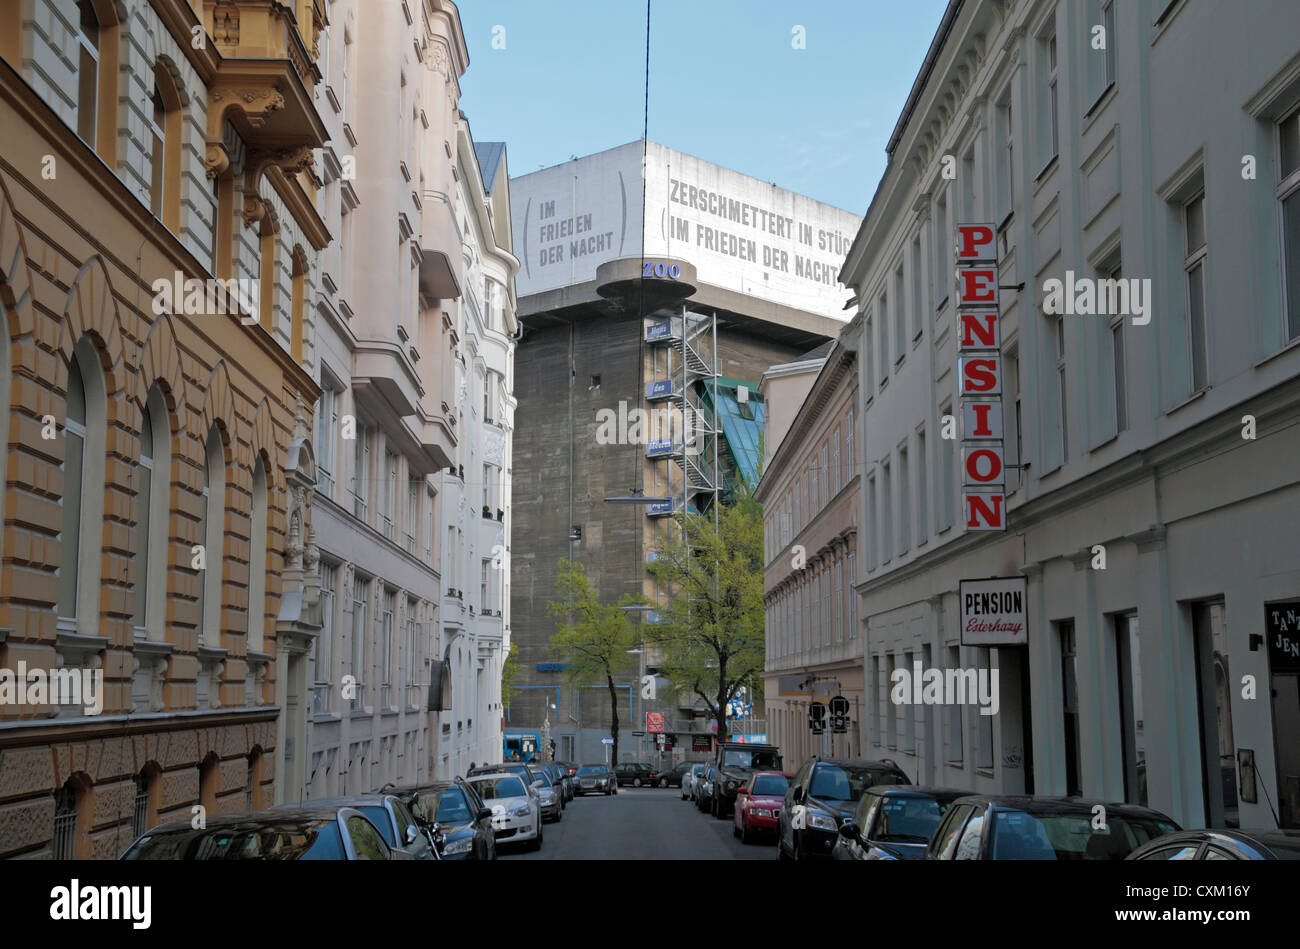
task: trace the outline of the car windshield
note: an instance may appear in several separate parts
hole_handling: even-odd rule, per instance
[[[495,778],[479,779],[473,782],[476,789],[484,801],[507,798],[527,796],[522,780],[513,775],[508,775]]]
[[[384,805],[377,804],[357,807],[357,809],[370,820],[380,832],[386,842],[391,847],[398,846],[395,838],[391,819]]]
[[[1032,814],[1023,810],[1000,810],[995,813],[990,841],[990,853],[993,860],[1035,859],[1044,860],[1121,860],[1143,843],[1177,829],[1171,822],[1145,817],[1126,817],[1111,813],[1107,815],[1104,830],[1094,827],[1091,808],[1074,812]]]
[[[122,856],[127,860],[261,860],[344,859],[345,855],[337,825],[333,820],[231,830],[183,831],[144,837]]]
[[[885,796],[875,828],[871,833],[871,838],[883,842],[908,843],[927,843],[947,810],[948,805],[931,797],[907,796]]]
[[[592,766],[583,766],[578,770],[578,775],[591,777],[602,776],[605,774],[605,768],[602,766]]]
[[[789,779],[779,775],[760,775],[754,779],[752,793],[756,796],[784,796],[789,786]]]
[[[822,765],[816,769],[809,792],[810,796],[827,801],[859,801],[865,788],[880,782],[885,775],[881,771],[864,768],[846,768],[834,765]]]
[[[450,788],[440,792],[427,792],[419,796],[415,803],[417,814],[427,821],[429,813],[435,815],[433,820],[441,824],[449,824],[466,823],[474,817],[464,795],[459,788]]]
[[[730,767],[759,770],[780,768],[779,756],[769,751],[760,751],[738,750],[733,749],[725,751],[722,764],[724,768]]]
[[[544,771],[534,771],[534,781],[542,781],[547,788],[553,786],[553,782],[549,774]]]

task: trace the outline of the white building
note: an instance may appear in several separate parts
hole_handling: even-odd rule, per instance
[[[335,0],[321,45],[320,109],[331,132],[318,164],[317,209],[334,238],[320,262],[315,370],[323,392],[315,413],[319,481],[313,504],[321,562],[323,629],[314,649],[310,723],[303,798],[367,792],[386,784],[439,777],[446,725],[476,712],[444,686],[440,615],[443,564],[441,471],[456,462],[458,446],[454,365],[459,304],[466,291],[459,233],[464,197],[453,193],[464,168],[449,155],[460,134],[458,78],[468,66],[468,55],[456,6],[445,0],[416,2],[409,18],[398,5]]]
[[[868,756],[894,756],[919,783],[1146,802],[1186,826],[1196,826],[1300,824],[1300,663],[1282,647],[1287,602],[1300,613],[1300,548],[1294,543],[1300,491],[1300,122],[1300,53],[1292,2],[952,1],[888,145],[888,167],[846,262],[842,280],[856,289],[862,320],[859,367],[863,471],[858,593],[865,638]],[[1006,464],[1007,532],[966,531],[959,443],[942,437],[942,417],[959,413],[952,233],[956,223],[993,222],[997,231]],[[992,576],[1028,578],[1028,646],[962,646],[958,581]],[[982,716],[974,706],[893,704],[890,673],[919,663],[928,668],[991,668],[1000,674],[1000,711]],[[1149,279],[1146,314],[1085,315],[1045,313],[1046,280]]]
[[[441,659],[447,664],[453,713],[441,717],[438,774],[462,774],[471,764],[502,760],[501,671],[510,646],[509,589],[510,485],[511,449],[515,401],[512,395],[516,330],[514,279],[520,264],[512,254],[508,172],[504,143],[473,143],[467,118],[461,112],[456,125],[456,222],[459,229],[463,283],[452,330],[455,349],[453,421],[458,437],[452,465],[437,478],[445,534],[442,555]]]

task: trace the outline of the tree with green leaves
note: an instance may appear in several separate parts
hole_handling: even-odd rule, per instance
[[[636,594],[625,594],[616,606],[602,603],[582,564],[562,558],[556,585],[560,599],[547,602],[547,614],[557,620],[559,631],[550,639],[550,652],[565,663],[565,678],[573,686],[604,684],[608,688],[611,704],[610,736],[613,741],[613,762],[618,763],[619,733],[618,697],[614,678],[627,671],[637,661],[628,651],[636,644],[637,636],[627,613],[622,607],[644,603]]]
[[[502,667],[501,682],[501,701],[503,708],[508,712],[513,696],[521,691],[512,684],[521,670],[521,664],[518,659],[518,649],[517,644],[512,642],[508,653]]]
[[[763,591],[763,534],[762,509],[743,479],[738,479],[731,504],[718,507],[716,527],[713,513],[682,512],[674,516],[680,529],[648,568],[653,576],[674,594],[659,623],[646,625],[647,638],[660,648],[659,672],[670,680],[672,692],[678,696],[698,696],[706,702],[716,722],[718,741],[727,739],[726,706],[746,684],[760,684],[765,656]]]

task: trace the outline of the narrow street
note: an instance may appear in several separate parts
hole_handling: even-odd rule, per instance
[[[771,843],[745,845],[732,836],[732,820],[717,820],[681,799],[678,789],[636,788],[620,788],[618,795],[581,797],[569,803],[561,822],[546,824],[542,849],[530,852],[516,847],[500,847],[500,859],[558,859],[723,860],[728,859],[775,860],[775,846]]]

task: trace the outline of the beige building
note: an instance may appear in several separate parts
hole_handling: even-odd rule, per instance
[[[308,430],[318,391],[314,378],[316,258],[331,236],[314,205],[319,184],[311,160],[327,134],[313,100],[318,38],[327,18],[324,0],[234,5],[158,0],[127,5],[106,0],[5,0],[0,3],[0,305],[0,405],[3,568],[0,572],[0,856],[114,858],[147,826],[166,819],[270,804],[277,782],[292,782],[305,732],[306,658],[319,624],[310,489],[317,476]],[[31,687],[57,668],[56,689]]]
[[[767,431],[770,447],[756,496],[764,508],[765,610],[766,649],[764,688],[768,741],[780,745],[788,771],[813,754],[855,756],[861,753],[860,715],[865,711],[861,657],[863,649],[857,626],[852,580],[856,573],[859,478],[855,422],[857,408],[856,323],[850,323],[838,339],[791,363],[772,367],[764,375],[759,389],[765,403],[777,411]],[[850,719],[847,731],[833,734],[828,717],[823,733],[812,734],[808,709],[813,702],[826,703],[837,695],[849,700]]]

